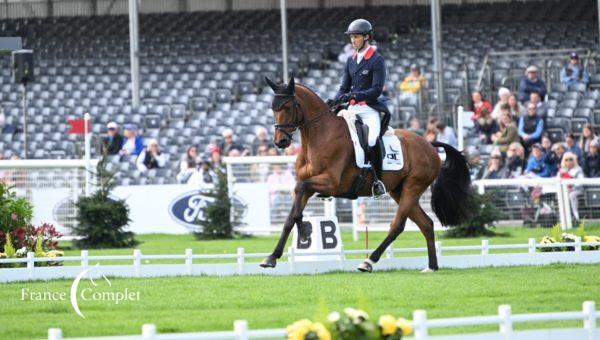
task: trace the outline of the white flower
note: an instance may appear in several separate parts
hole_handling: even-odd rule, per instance
[[[354,324],[359,324],[364,321],[369,319],[369,317],[367,313],[361,310],[354,310],[355,314],[351,317]]]
[[[345,315],[351,318],[355,315],[356,311],[355,309],[348,307],[344,309],[344,313],[347,314]]]
[[[26,247],[24,247],[20,248],[20,249],[16,251],[16,254],[20,255],[28,253],[27,252],[27,251]]]
[[[329,321],[333,323],[338,322],[341,316],[336,310],[328,315],[328,321]]]

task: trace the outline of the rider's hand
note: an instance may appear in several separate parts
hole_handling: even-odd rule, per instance
[[[339,99],[339,102],[345,103],[350,101],[350,100],[354,99],[354,94],[350,93],[345,93],[347,94],[343,94]]]
[[[326,104],[327,104],[329,108],[331,108],[337,104],[337,101],[333,99],[327,99]]]

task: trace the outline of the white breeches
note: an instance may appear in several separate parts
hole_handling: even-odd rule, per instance
[[[370,107],[366,105],[350,105],[347,110],[353,112],[362,119],[363,123],[364,123],[369,127],[368,132],[368,146],[374,146],[378,137],[380,133],[381,123],[380,113]]]

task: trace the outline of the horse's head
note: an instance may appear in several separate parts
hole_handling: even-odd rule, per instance
[[[288,84],[277,84],[266,76],[265,78],[267,83],[271,87],[275,94],[271,107],[275,116],[275,125],[274,142],[277,147],[282,148],[286,148],[292,143],[293,133],[299,128],[301,117],[299,110],[299,104],[295,96],[295,85],[294,78],[292,75]]]

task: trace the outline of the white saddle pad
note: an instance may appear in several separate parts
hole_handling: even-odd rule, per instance
[[[404,162],[400,139],[394,134],[394,129],[388,126],[388,129],[382,138],[386,154],[382,166],[383,170],[388,171],[393,171],[402,170]],[[370,168],[371,166],[369,162],[365,162],[365,154],[363,149],[360,144],[355,126],[356,114],[347,110],[342,110],[337,114],[346,120],[350,133],[354,147],[356,163],[359,168]]]

